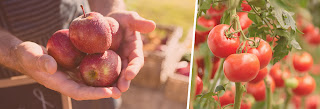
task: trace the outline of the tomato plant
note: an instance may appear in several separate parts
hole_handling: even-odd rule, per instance
[[[311,69],[312,63],[319,64],[320,60],[315,52],[320,52],[317,47],[320,43],[320,32],[308,17],[301,9],[308,7],[302,4],[307,4],[307,1],[290,0],[198,0],[197,19],[207,18],[206,20],[216,21],[213,27],[203,25],[202,21],[198,20],[196,25],[196,43],[198,46],[194,51],[194,57],[202,57],[201,63],[197,61],[193,68],[195,69],[191,80],[195,81],[197,75],[201,75],[203,80],[203,92],[191,99],[190,103],[194,109],[210,109],[229,108],[238,109],[242,108],[263,109],[271,109],[275,108],[288,109],[293,96],[300,95],[294,92],[300,88],[302,83],[297,77],[303,77],[308,74],[311,78],[316,77],[317,67]],[[211,31],[208,33],[203,33],[203,41],[197,41],[200,30],[205,31]],[[242,99],[244,99],[243,95],[253,96],[255,99],[247,101]],[[295,54],[303,54],[304,52],[309,53],[309,58]],[[195,88],[195,84],[191,81],[191,93]],[[302,98],[311,94],[312,92],[303,94]],[[223,102],[226,97],[234,99],[228,99],[228,103]],[[234,91],[226,87],[235,87]],[[310,76],[308,71],[312,71],[312,75]],[[211,60],[220,60],[218,62]]]

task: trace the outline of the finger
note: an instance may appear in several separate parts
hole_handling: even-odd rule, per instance
[[[57,64],[53,57],[50,56],[46,54],[44,54],[44,51],[42,47],[35,43],[31,42],[24,42],[17,46],[15,53],[16,54],[18,58],[20,63],[23,65],[24,69],[31,69],[35,71],[46,72],[52,74],[57,71]],[[30,64],[31,63],[33,64]]]
[[[135,77],[138,73],[144,64],[144,58],[139,57],[135,57],[137,58],[132,59],[129,63],[126,69],[125,70],[125,79],[127,80],[131,80],[135,78]]]
[[[156,25],[154,21],[145,19],[140,16],[139,15],[138,13],[131,11],[119,11],[117,12],[112,13],[108,16],[110,16],[114,18],[118,21],[121,26],[125,27],[129,27],[131,29],[135,31],[138,31],[142,33],[147,33],[151,32],[155,29]]]
[[[57,64],[53,57],[45,54],[41,56],[37,59],[37,65],[41,72],[42,71],[47,72],[47,73],[52,74],[56,72],[57,70]]]
[[[111,98],[111,97],[115,98],[119,98],[121,95],[121,93],[119,89],[115,87],[93,87],[84,85],[80,85],[72,80],[64,84],[63,89],[62,86],[60,92],[76,100],[95,100],[105,98]]]
[[[108,21],[111,31],[112,34],[115,35],[119,29],[119,23],[113,18],[109,17],[105,17],[106,20]]]
[[[121,92],[124,92],[128,90],[130,85],[131,80],[130,82],[130,80],[126,80],[124,75],[121,75],[119,79],[118,78],[118,82],[117,85]]]
[[[127,80],[131,80],[137,75],[139,71],[142,67],[144,65],[144,61],[143,46],[141,39],[140,33],[138,32],[134,32],[133,37],[132,37],[125,39],[130,41],[128,42],[132,42],[127,44],[130,46],[128,51],[124,52],[124,55],[128,57],[128,62],[129,62],[126,68],[124,73]]]

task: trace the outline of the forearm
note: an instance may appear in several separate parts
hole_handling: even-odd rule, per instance
[[[1,28],[0,29],[0,64],[9,68],[16,70],[20,70],[17,60],[15,57],[14,51],[15,47],[21,43],[23,42],[7,31]]]
[[[91,11],[99,12],[100,13],[103,15],[107,15],[111,12],[121,10],[125,10],[125,2],[124,4],[123,0],[88,0],[90,7]]]

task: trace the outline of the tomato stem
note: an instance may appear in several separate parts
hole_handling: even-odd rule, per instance
[[[286,98],[285,101],[284,108],[282,109],[288,109],[289,101],[290,101],[292,97],[292,93],[289,91],[288,87],[285,87]]]
[[[267,108],[265,109],[272,109],[272,95],[270,85],[272,84],[268,83],[267,78],[265,78],[264,81],[266,89],[266,100]]]
[[[210,88],[210,92],[212,92],[216,86],[217,82],[219,79],[221,75],[223,67],[223,64],[225,60],[225,58],[221,58],[218,70],[217,71],[215,74],[212,85],[211,86],[213,87]]]
[[[236,93],[235,97],[234,108],[232,109],[240,109],[241,105],[241,101],[242,99],[243,93],[245,90],[241,83],[242,82],[237,82],[235,83],[236,87]]]
[[[305,96],[302,96],[301,99],[301,105],[300,109],[304,109],[305,107]]]
[[[196,82],[195,84],[196,80],[197,73],[192,73],[191,79],[191,83],[189,87],[190,87],[190,91],[189,100],[190,100],[189,107],[193,107],[193,103],[196,95],[195,94]],[[193,62],[192,67],[192,72],[197,72],[197,68],[195,62],[195,58],[191,61],[193,61],[192,64]]]

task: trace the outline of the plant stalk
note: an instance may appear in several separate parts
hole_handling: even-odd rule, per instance
[[[220,61],[219,67],[216,73],[215,74],[212,85],[211,84],[210,92],[211,92],[215,89],[217,82],[219,79],[221,75],[223,67],[223,64],[225,60],[225,58],[221,58]]]
[[[264,79],[264,80],[266,91],[266,106],[267,108],[265,109],[272,109],[272,95],[270,85],[267,81],[267,78]]]
[[[285,88],[286,98],[284,104],[285,102],[284,107],[283,109],[288,109],[289,101],[290,101],[292,97],[292,92],[291,94],[289,90],[286,86]]]
[[[234,107],[233,109],[240,109],[242,97],[244,91],[244,87],[242,86],[241,82],[237,82],[235,83],[236,87],[236,94],[235,98]]]

